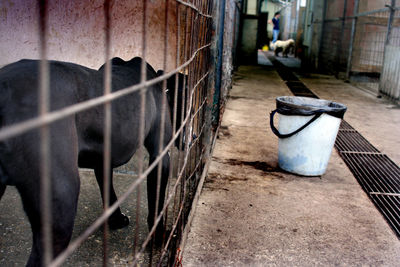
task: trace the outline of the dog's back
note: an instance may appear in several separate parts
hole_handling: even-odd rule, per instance
[[[0,70],[0,126],[1,128],[15,124],[37,116],[38,112],[37,95],[37,79],[38,69],[34,61],[26,60],[23,60],[6,66]],[[0,142],[0,182],[4,185],[14,185],[17,183],[16,179],[9,175],[10,171],[17,168],[14,163],[20,161],[14,157],[18,154],[14,152],[21,148],[18,145],[24,137],[20,135]],[[37,142],[36,138],[31,142]],[[27,134],[32,135],[32,132]]]
[[[10,126],[37,117],[39,112],[39,61],[35,60],[22,60],[6,66],[0,70],[0,127]],[[50,90],[49,107],[50,111],[61,109],[77,102],[80,94],[86,94],[77,90],[77,86],[89,86],[93,79],[89,79],[95,71],[75,64],[55,61],[49,61],[50,79]],[[21,173],[24,168],[28,170],[33,168],[27,164],[33,164],[29,159],[37,159],[39,152],[39,130],[35,129],[0,142],[0,182],[7,185],[17,185],[20,175],[11,175],[15,172]],[[65,119],[58,121],[50,126],[50,135],[54,137],[56,133],[61,132],[60,127],[65,132],[63,136],[72,133],[61,126],[70,123],[74,120],[70,117]]]

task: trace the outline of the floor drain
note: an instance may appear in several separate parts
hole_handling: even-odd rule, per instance
[[[371,144],[359,133],[357,131],[339,130],[336,140],[335,146],[336,148],[339,152],[368,152],[379,153],[379,151]]]

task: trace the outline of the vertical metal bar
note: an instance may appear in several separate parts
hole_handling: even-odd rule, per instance
[[[181,32],[181,11],[179,3],[176,3],[176,20],[177,30],[176,43],[177,47],[176,66],[180,65],[181,49],[181,41],[180,43],[182,33]],[[179,153],[178,151],[177,162],[177,180],[181,178],[179,176],[180,170],[180,158],[181,158],[180,154],[181,140],[182,134],[180,133],[178,137],[179,142],[178,147]],[[177,213],[177,203],[178,187],[176,187],[174,199],[173,210],[173,218],[175,218]],[[179,101],[179,99],[177,99],[178,88],[176,85],[175,89],[176,91],[174,97],[174,110],[176,114],[178,112],[177,101]],[[179,120],[180,122],[179,126],[180,125],[182,125],[182,121],[184,116],[183,110],[182,99],[184,99],[184,97],[182,97],[181,102],[181,117],[177,119],[176,115],[174,119],[175,121]],[[185,90],[182,87],[182,96]],[[171,232],[171,236],[175,233]]]
[[[183,43],[183,55],[184,62],[186,62],[188,58],[188,43],[187,39],[188,23],[188,8],[184,6],[184,15],[183,20],[185,21],[184,26],[184,30],[183,34],[184,38]],[[181,104],[181,122],[180,120],[181,125],[183,124],[183,120],[187,115],[187,109],[184,107],[187,107],[187,103],[186,99],[189,97],[187,93],[186,87],[188,87],[189,78],[183,80],[183,86]],[[182,147],[184,138],[184,134],[182,131],[179,137],[179,150],[182,151]],[[178,162],[178,169],[179,171],[183,164],[181,157],[179,157]],[[188,72],[187,74],[189,75],[188,68],[189,67],[187,67],[183,70]],[[183,155],[186,156],[186,154]]]
[[[321,29],[321,33],[319,43],[318,61],[319,62],[322,62],[323,54],[323,41],[326,34],[325,30],[326,20],[327,1],[328,0],[324,0],[323,9],[322,22]],[[320,65],[322,64],[319,63],[318,68],[320,68]],[[298,4],[299,2],[301,0],[298,0]],[[295,19],[298,20],[298,19],[299,18]]]
[[[338,76],[341,69],[341,56],[343,48],[344,31],[346,18],[347,8],[347,0],[344,0],[343,13],[342,21],[341,26],[340,35],[340,39],[338,49],[335,56],[335,65],[337,66],[336,69],[337,73],[335,74]]]
[[[350,79],[350,74],[352,65],[352,61],[353,57],[352,58],[354,44],[356,29],[358,17],[356,15],[358,14],[359,10],[359,0],[355,0],[354,5],[354,10],[353,19],[352,23],[351,30],[350,44],[348,57],[346,71],[346,80],[349,81]]]
[[[389,7],[390,11],[388,23],[387,29],[387,33],[386,38],[385,45],[389,45],[390,41],[390,39],[392,32],[392,27],[395,13],[396,1],[397,0],[391,0],[391,5],[386,7]]]
[[[219,119],[220,111],[220,101],[222,77],[222,72],[223,50],[223,45],[225,14],[226,0],[221,0],[219,8],[219,15],[218,36],[217,59],[216,76],[215,89],[213,105],[214,105],[213,110],[213,121],[214,127],[218,126],[220,118]]]
[[[104,182],[103,180],[104,211],[108,211],[107,210],[109,206],[109,201],[110,175],[112,170],[111,165],[111,102],[109,101],[104,104],[104,141],[103,164],[103,168]],[[104,85],[104,95],[109,95],[111,92],[111,63],[110,59],[111,51],[111,9],[110,0],[105,0],[104,3],[105,29],[105,56]],[[104,224],[103,231],[103,266],[107,266],[108,252],[108,224],[106,219]]]
[[[145,119],[144,121],[146,106],[146,95],[147,89],[143,87],[140,91],[141,102],[140,111],[139,133],[138,156],[139,160],[138,167],[138,177],[142,176],[144,169],[144,145],[145,123]],[[142,50],[141,53],[142,57],[141,72],[141,76],[140,80],[143,84],[146,80],[146,42],[147,34],[146,30],[147,20],[147,0],[143,0],[142,3],[143,10],[142,23],[142,42],[141,46]],[[139,226],[140,209],[141,195],[141,186],[138,186],[137,190],[136,209],[136,224],[135,231],[134,252],[135,256],[138,252]]]
[[[179,64],[180,46],[180,25],[179,4],[175,2],[175,22],[176,28],[175,41],[176,49],[175,68],[177,68]],[[175,76],[175,86],[174,91],[173,100],[173,106],[171,111],[172,113],[172,137],[174,137],[176,133],[177,117],[177,103],[178,99],[179,81],[179,76],[177,73]],[[168,178],[169,183],[167,187],[167,192],[166,194],[168,197],[169,193],[170,181],[173,176],[174,162],[176,157],[173,151],[173,147],[170,150],[170,165],[169,180]],[[175,194],[172,212],[172,219],[174,219],[177,210],[176,207],[176,189]],[[168,221],[170,215],[167,208],[166,210],[165,215],[165,226]],[[175,233],[171,232],[167,239],[168,240]],[[169,247],[167,243],[165,250]],[[179,152],[178,157],[179,159]],[[176,178],[179,179],[179,177]],[[179,174],[179,169],[178,172]]]
[[[311,4],[314,5],[309,8],[308,6],[306,9],[306,20],[310,20],[310,24],[309,25],[307,21],[305,27],[306,30],[307,26],[308,27],[307,31],[307,35],[311,35],[311,37],[306,37],[305,32],[305,31],[304,29],[303,35],[305,36],[304,38],[310,39],[308,49],[306,50],[307,52],[307,57],[309,57],[308,61],[306,64],[306,66],[314,68],[315,64],[316,63],[311,61],[312,56],[313,42],[312,37],[314,29],[314,11],[315,3],[314,1],[310,1],[310,6]],[[311,16],[311,19],[308,19],[309,16]],[[313,64],[313,66],[311,66],[309,65]],[[302,64],[304,60],[302,60]]]
[[[188,152],[184,149],[183,145],[184,135],[184,131],[182,131],[179,137],[179,151],[183,151],[183,159],[179,156],[178,163],[178,168],[181,178],[180,186],[179,191],[179,198],[178,202],[179,210],[183,210],[183,203],[185,183],[185,173],[182,168],[185,168],[184,162]],[[183,120],[188,116],[187,109],[189,96],[188,91],[185,87],[189,87],[189,75],[188,66],[184,70],[187,75],[187,79],[184,79],[183,84],[182,96],[181,103],[181,125],[183,124]],[[184,12],[183,21],[184,21],[183,42],[183,57],[185,63],[189,56],[188,53],[189,46],[188,37],[188,7],[183,7]],[[182,225],[184,221],[181,220],[182,216],[178,219],[177,232],[183,233]],[[187,131],[187,125],[186,123],[185,131]]]
[[[199,84],[195,89],[195,106],[194,113],[195,111],[194,126],[195,131],[194,133],[196,136],[199,134],[200,124],[201,123],[199,115],[201,114],[197,111],[199,111],[201,100],[200,96],[200,92],[201,84]],[[202,39],[200,37],[201,35],[201,18],[198,13],[197,15],[196,13],[196,24],[195,22],[196,31],[195,35],[196,37],[195,41],[197,45],[196,48],[200,48],[200,43],[198,42]],[[194,168],[196,168],[197,163],[200,159],[199,154],[199,149],[198,151],[199,145],[197,141],[194,146],[195,146],[194,151]],[[198,67],[194,69],[195,73],[195,83],[196,85],[199,80],[201,75],[201,69],[202,68]],[[196,56],[195,65],[198,66],[202,66],[200,65],[201,59],[201,54],[204,52],[202,51]],[[192,187],[195,187],[197,181],[196,180],[197,175],[195,173],[194,175],[195,179],[194,180],[194,186]],[[190,140],[194,139],[193,138],[193,134],[190,136]]]
[[[186,211],[185,207],[187,194],[187,182],[188,174],[190,174],[191,161],[189,136],[191,136],[192,132],[192,123],[193,115],[192,111],[193,107],[193,87],[194,73],[193,68],[194,64],[193,61],[188,65],[188,79],[186,91],[186,116],[190,116],[186,124],[184,135],[185,140],[184,147],[185,145],[184,152],[185,157],[183,165],[185,166],[184,173],[184,178],[182,179],[181,196],[180,208],[183,208],[182,215],[182,219],[180,225],[180,236],[182,236],[184,229],[184,219],[186,216]],[[190,32],[189,36],[185,35],[190,39],[187,43],[187,56],[189,59],[193,54],[194,48],[193,44],[194,30],[194,10],[189,8],[190,18],[190,22],[188,19],[186,20],[189,27]]]
[[[233,53],[232,57],[233,61],[232,63],[235,71],[238,67],[237,57],[238,51],[239,36],[240,30],[240,14],[241,14],[239,5],[241,5],[241,3],[239,1],[234,4],[235,5],[234,20],[234,35],[233,48],[232,53]]]
[[[159,141],[158,154],[161,154],[164,148],[164,140],[165,136],[164,129],[165,131],[166,111],[166,93],[167,81],[163,79],[162,90],[161,115],[160,124],[160,134]],[[168,43],[168,32],[169,28],[168,25],[169,1],[167,0],[165,2],[165,6],[164,23],[165,27],[164,34],[163,69],[165,72],[167,67]],[[162,157],[158,165],[157,174],[157,180],[156,199],[154,219],[154,223],[156,223],[158,215],[159,205],[161,190],[162,175],[163,161]]]
[[[187,160],[189,155],[188,146],[187,132],[189,131],[191,116],[190,109],[191,111],[190,103],[191,93],[190,95],[191,87],[191,81],[193,76],[191,70],[191,62],[186,68],[188,75],[186,86],[184,89],[185,95],[184,109],[185,117],[189,118],[185,125],[185,130],[182,134],[183,140],[184,140],[182,148],[184,152],[184,156],[182,164],[183,168],[182,176],[182,183],[180,189],[180,198],[179,205],[182,210],[182,216],[179,225],[180,235],[182,235],[184,228],[184,223],[183,219],[185,215],[185,211],[184,206],[186,194],[187,175],[187,171],[188,167]],[[193,24],[193,13],[190,8],[186,8],[185,29],[185,61],[191,57],[191,43]]]
[[[390,43],[390,41],[392,33],[392,27],[395,14],[396,0],[391,0],[391,4],[390,6],[386,5],[388,8],[389,6],[390,12],[388,22],[387,31],[384,50],[383,55],[383,64],[385,64],[384,60],[385,60],[386,55],[387,51],[387,47]],[[380,80],[379,87],[379,93],[385,92],[384,91],[383,84]],[[383,66],[382,64],[382,68],[383,70]],[[382,78],[383,77],[379,78],[382,79]]]
[[[52,229],[52,209],[51,202],[52,194],[51,190],[50,163],[50,125],[45,125],[40,128],[40,186],[41,194],[40,203],[42,211],[41,215],[42,239],[44,251],[44,256],[43,263],[46,267],[51,261],[53,256]],[[40,54],[41,62],[40,60],[39,95],[39,116],[44,116],[49,112],[50,106],[50,95],[49,88],[50,84],[49,65],[47,58],[48,17],[48,4],[47,0],[40,0],[39,5],[39,22]]]
[[[194,88],[198,77],[197,72],[198,53],[190,65],[191,80],[190,87],[190,92],[192,99],[190,109],[191,107],[191,118],[189,124],[189,130],[186,134],[186,138],[188,144],[189,162],[188,182],[189,190],[190,192],[190,186],[191,182],[190,180],[191,176],[195,163],[193,159],[194,156],[193,151],[193,147],[191,142],[194,130],[196,126],[196,113],[195,115],[197,104],[197,88]],[[198,38],[198,13],[194,10],[192,10],[191,37],[191,54],[193,55],[194,51],[196,51],[196,47]],[[195,4],[196,0],[193,0],[193,4]]]

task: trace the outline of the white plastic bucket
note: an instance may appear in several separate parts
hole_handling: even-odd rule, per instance
[[[342,118],[346,110],[344,105],[330,101],[318,99],[302,97],[287,96],[287,97],[277,97],[277,109],[271,113],[270,120],[272,130],[279,138],[278,159],[278,163],[281,169],[293,173],[306,176],[319,176],[325,173],[333,148]],[[279,120],[278,129],[275,128],[273,120],[275,112],[279,113]]]

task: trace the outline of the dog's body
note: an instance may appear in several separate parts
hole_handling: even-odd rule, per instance
[[[50,175],[52,187],[52,200],[53,252],[55,256],[68,246],[72,233],[80,185],[78,167],[93,168],[101,191],[103,187],[103,158],[104,106],[100,105],[53,123],[50,127]],[[33,243],[31,255],[28,262],[28,266],[37,266],[42,264],[43,249],[41,227],[40,183],[39,130],[37,129],[0,142],[0,199],[7,185],[15,185],[20,194],[33,231]],[[38,116],[38,100],[37,93],[39,62],[32,60],[22,60],[0,69],[0,127],[8,126]],[[50,103],[52,111],[103,95],[104,66],[97,70],[90,69],[79,65],[64,62],[50,61]],[[140,92],[135,92],[112,102],[111,168],[117,167],[129,161],[139,145],[139,130],[141,102]],[[157,157],[160,139],[162,88],[159,83],[148,88],[146,95],[145,124],[145,146],[150,156],[150,164]],[[141,58],[135,58],[127,62],[115,57],[112,61],[112,91],[116,91],[140,82]],[[148,203],[149,207],[148,220],[149,227],[153,226],[156,205],[157,183],[157,167],[149,175],[147,179]],[[169,171],[169,155],[162,158],[162,174],[158,207],[160,211],[163,206],[165,192]],[[116,229],[129,225],[129,220],[118,208],[109,219],[109,227]],[[171,139],[172,129],[168,107],[166,107],[163,148]],[[157,75],[153,68],[147,64],[147,79],[154,79]],[[112,174],[111,172],[110,204],[114,203],[117,198],[112,185]],[[163,227],[162,222],[157,229],[156,236],[162,234]]]
[[[279,40],[274,43],[271,43],[270,46],[274,51],[276,57],[279,54],[277,53],[282,52],[283,57],[287,57],[289,52],[294,49],[294,47],[295,43],[293,39],[289,39],[285,41],[283,41]]]

